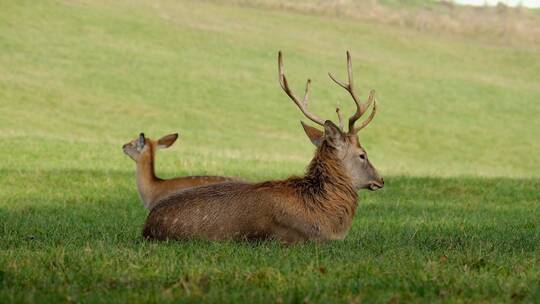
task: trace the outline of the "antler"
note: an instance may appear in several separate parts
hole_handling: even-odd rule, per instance
[[[325,121],[324,120],[309,112],[307,108],[309,95],[309,91],[311,83],[310,79],[307,80],[304,97],[302,102],[299,101],[294,94],[290,89],[286,78],[284,74],[283,67],[282,53],[279,50],[278,57],[279,81],[282,88],[285,92],[293,101],[307,118],[319,125],[323,126]]]
[[[339,125],[340,128],[343,132],[343,121],[341,113],[341,110],[338,104],[336,108],[336,113],[338,117]]]
[[[375,115],[376,111],[376,102],[374,99],[375,90],[371,90],[368,99],[365,103],[361,103],[353,88],[353,81],[352,68],[351,57],[349,51],[347,51],[347,63],[348,79],[348,83],[346,84],[338,80],[330,73],[328,73],[329,77],[337,84],[349,92],[355,103],[357,107],[356,113],[349,118],[349,122],[348,126],[349,130],[349,134],[354,134],[364,127],[369,124]],[[371,114],[369,116],[360,126],[356,127],[354,125],[357,120],[364,114],[371,104],[373,101],[373,106]]]

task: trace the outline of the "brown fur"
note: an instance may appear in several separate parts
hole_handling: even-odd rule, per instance
[[[135,160],[137,167],[136,174],[136,178],[139,194],[146,208],[150,210],[161,200],[173,194],[186,189],[203,185],[234,181],[239,181],[238,178],[218,176],[192,176],[178,177],[170,179],[164,179],[158,178],[155,174],[155,168],[154,164],[156,151],[159,145],[159,141],[146,138],[144,147],[139,152],[137,149],[138,138],[129,143],[125,144],[123,148],[125,153]],[[169,147],[176,140],[176,136],[174,139],[169,139]]]
[[[272,181],[255,184],[233,182],[199,187],[181,192],[164,200],[152,210],[146,222],[143,232],[144,237],[156,240],[201,238],[214,240],[223,239],[275,239],[288,243],[309,240],[323,240],[344,239],[350,227],[357,207],[357,194],[351,179],[347,174],[337,150],[324,142],[318,149],[304,177],[294,177],[281,181]]]

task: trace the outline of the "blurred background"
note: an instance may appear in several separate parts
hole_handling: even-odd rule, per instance
[[[1,133],[0,154],[3,170],[88,170],[133,172],[133,164],[121,151],[122,144],[134,138],[141,131],[154,138],[173,132],[180,132],[180,141],[169,151],[158,154],[158,172],[164,176],[212,173],[244,176],[256,180],[300,174],[314,151],[300,126],[301,114],[280,88],[277,79],[277,51],[283,50],[286,72],[292,88],[301,95],[307,78],[313,79],[310,105],[312,111],[325,118],[336,119],[334,109],[338,103],[346,116],[354,110],[351,98],[327,77],[329,70],[344,80],[346,75],[345,50],[351,51],[358,94],[366,98],[370,89],[375,89],[380,107],[376,118],[360,135],[362,143],[383,175],[440,176],[491,176],[532,177],[540,174],[540,10],[526,7],[538,7],[540,1],[399,1],[395,0],[367,1],[258,0],[254,1],[2,1],[0,13],[0,77]],[[464,6],[456,3],[469,3],[481,6]]]
[[[477,5],[462,5],[448,1],[411,0],[349,1],[284,0],[222,1],[130,0],[0,0],[0,303],[118,302],[122,303],[185,302],[266,303],[457,302],[537,302],[540,297],[540,118],[540,10],[538,1],[455,1]],[[140,233],[147,214],[137,194],[134,162],[122,152],[122,146],[142,132],[153,139],[178,131],[181,137],[170,149],[157,152],[157,175],[164,178],[180,175],[235,175],[254,182],[302,174],[315,151],[299,124],[305,118],[278,85],[277,51],[283,51],[286,73],[292,89],[301,96],[307,78],[312,78],[311,111],[324,118],[336,120],[335,106],[339,104],[346,118],[355,110],[350,96],[327,77],[328,71],[346,80],[346,50],[352,53],[356,91],[365,100],[370,89],[376,89],[379,108],[375,119],[358,135],[372,162],[387,182],[381,191],[361,191],[353,226],[345,241],[284,247],[276,243],[208,242],[144,242]]]

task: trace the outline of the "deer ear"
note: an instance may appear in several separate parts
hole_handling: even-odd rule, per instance
[[[316,147],[320,146],[324,138],[324,133],[321,131],[304,123],[305,122],[301,121],[302,126],[306,134],[311,141]]]
[[[325,131],[324,132],[324,138],[330,146],[334,147],[335,148],[340,148],[344,143],[345,139],[342,132],[339,127],[335,125],[332,121],[328,120],[326,120],[324,126]]]
[[[141,150],[144,148],[146,141],[144,133],[140,133],[139,138],[138,136],[137,147],[140,151]]]
[[[158,148],[161,149],[170,147],[177,139],[178,137],[178,133],[173,133],[175,134],[171,134],[164,136],[158,140]]]

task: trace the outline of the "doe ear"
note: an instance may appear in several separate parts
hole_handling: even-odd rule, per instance
[[[304,123],[305,122],[301,121],[302,126],[306,134],[311,141],[316,147],[320,147],[324,138],[324,133],[321,131]]]
[[[173,133],[175,134],[171,134],[161,137],[158,141],[158,148],[161,149],[170,147],[178,138],[178,133]]]
[[[337,148],[341,147],[344,143],[345,139],[343,134],[339,127],[335,125],[332,121],[328,120],[326,120],[324,124],[324,138],[331,147]]]
[[[138,146],[141,150],[144,147],[145,143],[145,137],[144,133],[140,133],[138,140]]]

